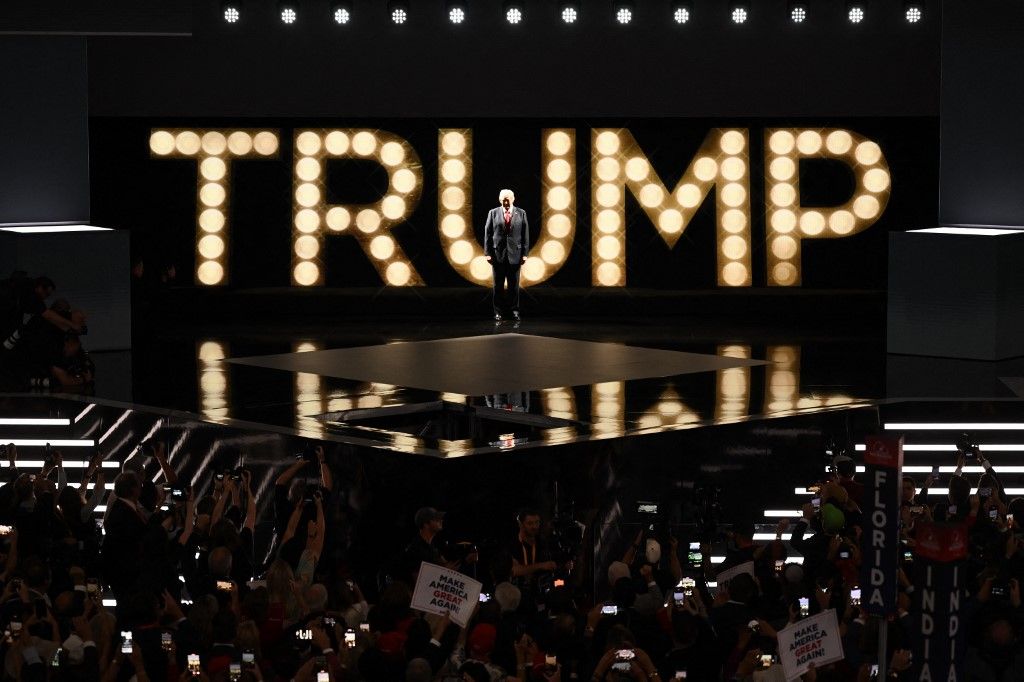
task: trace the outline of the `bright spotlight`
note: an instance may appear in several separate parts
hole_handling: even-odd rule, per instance
[[[335,23],[339,25],[347,25],[351,20],[351,8],[348,2],[334,2],[332,5],[332,11],[331,15]]]
[[[733,23],[739,25],[743,24],[749,19],[749,4],[745,2],[733,2],[730,6],[730,17]]]
[[[280,3],[279,8],[281,22],[287,25],[292,25],[297,21],[298,13],[298,4],[295,2],[289,1]]]
[[[855,24],[861,23],[866,17],[866,5],[864,1],[856,0],[855,1],[849,2],[847,6],[847,18],[850,23]]]
[[[905,3],[904,14],[906,22],[912,24],[920,22],[923,18],[924,14],[923,2],[910,1]]]
[[[447,8],[449,22],[457,25],[463,23],[466,19],[467,13],[465,4],[461,2],[449,2]]]
[[[241,3],[236,0],[232,1],[224,2],[222,6],[223,18],[226,23],[233,24],[238,22],[241,17]]]
[[[513,25],[518,24],[523,20],[524,16],[523,7],[522,3],[517,0],[512,0],[504,3],[505,14],[505,18],[508,23]]]
[[[399,25],[406,23],[409,18],[409,10],[408,5],[405,1],[391,0],[388,5],[388,11],[390,19],[394,24]]]
[[[797,24],[805,22],[808,16],[808,3],[801,0],[792,0],[789,4],[789,17],[791,22]]]
[[[579,2],[563,2],[560,6],[561,9],[560,14],[562,21],[567,24],[573,24],[578,21],[580,14]]]
[[[615,22],[623,26],[625,26],[633,20],[633,2],[621,2],[615,2]]]
[[[688,1],[677,1],[672,4],[672,17],[675,23],[680,25],[688,23],[692,17],[692,4]]]

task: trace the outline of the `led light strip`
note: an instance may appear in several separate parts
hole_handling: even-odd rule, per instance
[[[64,418],[0,418],[0,426],[67,426],[71,424],[70,419]]]
[[[118,428],[119,428],[130,415],[133,411],[129,409],[125,411],[105,433],[101,437],[97,443],[101,444]]]
[[[956,446],[951,444],[905,444],[903,447],[904,452],[957,452]],[[987,452],[1024,452],[1024,444],[978,444],[981,450]],[[857,444],[854,449],[860,453],[866,450],[865,444]]]
[[[91,439],[78,440],[60,439],[47,440],[33,439],[11,439],[13,440],[0,439],[0,443],[5,444],[13,443],[16,447],[44,447],[48,444],[52,447],[56,448],[61,447],[93,447],[97,442]]]
[[[89,404],[86,408],[75,417],[74,422],[76,424],[80,421],[96,407],[95,403]]]
[[[971,431],[981,431],[1024,430],[1024,423],[911,423],[886,423],[883,429],[904,431],[913,430],[944,430]]]
[[[1010,473],[1019,474],[1024,473],[1024,466],[1010,465],[1001,465],[997,466],[993,465],[993,470],[997,473]],[[922,473],[926,474],[932,472],[932,467],[926,466],[911,465],[902,467],[903,474],[912,473]],[[965,466],[962,470],[962,474],[980,474],[985,472],[985,468],[980,466]],[[956,466],[939,466],[939,473],[954,473],[956,470]],[[862,466],[856,466],[856,472],[862,473],[866,472],[866,467]],[[828,472],[828,467],[825,468],[826,472]]]
[[[1024,488],[1004,488],[1002,492],[1006,495],[1024,495]],[[944,495],[948,494],[949,490],[948,488],[929,488],[929,495]],[[809,496],[819,494],[817,493],[812,493],[803,488],[795,488],[795,495]],[[977,494],[977,488],[971,488],[971,494]],[[918,487],[917,492],[920,493],[922,489]]]

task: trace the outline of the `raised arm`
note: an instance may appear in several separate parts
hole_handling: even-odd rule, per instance
[[[317,559],[321,556],[324,544],[325,532],[325,521],[322,498],[318,493],[314,498],[317,514],[315,535],[308,536],[306,545],[306,549],[313,553]]]
[[[328,491],[332,491],[333,478],[329,467],[327,466],[325,452],[322,446],[318,445],[315,449],[318,461],[321,479],[321,484],[324,489]]]
[[[257,510],[255,497],[251,489],[251,472],[247,471],[242,471],[243,483],[246,489],[247,507],[245,519],[242,527],[254,530]]]
[[[297,459],[286,469],[281,473],[275,481],[275,485],[288,485],[291,481],[305,465],[306,461],[303,459]]]
[[[167,483],[172,486],[177,484],[178,478],[177,472],[170,466],[167,458],[165,444],[161,441],[154,443],[154,457],[158,463]]]

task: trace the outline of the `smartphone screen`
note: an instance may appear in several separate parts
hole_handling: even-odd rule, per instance
[[[696,567],[702,566],[703,558],[699,543],[689,542],[688,557],[688,562],[691,566]]]
[[[799,599],[799,603],[800,611],[801,615],[805,617],[809,615],[809,598],[801,597]]]
[[[166,651],[170,650],[172,643],[172,636],[170,632],[161,632],[161,644],[162,648]]]
[[[200,658],[198,654],[189,654],[187,657],[187,662],[188,672],[193,676],[197,676],[201,675]]]
[[[367,623],[361,623],[359,626],[360,631],[364,633],[369,633],[370,631],[370,625]]]
[[[328,671],[319,671],[317,674],[317,682],[330,682],[330,677]]]
[[[601,610],[601,613],[605,615],[617,615],[617,605],[604,605]]]
[[[130,654],[133,652],[132,633],[131,631],[121,631],[122,640],[121,651],[124,654]]]
[[[310,629],[301,629],[296,631],[296,640],[302,640],[307,641],[312,639],[312,633]]]
[[[232,585],[231,581],[221,580],[217,580],[216,585],[217,589],[221,591],[232,591]]]
[[[346,631],[344,637],[345,643],[348,648],[354,648],[356,641],[356,635],[354,631],[350,629]]]
[[[860,605],[861,597],[861,588],[854,588],[850,590],[850,599],[851,605],[858,606]]]
[[[241,679],[241,664],[233,662],[229,666],[229,679],[233,682]]]
[[[242,663],[247,666],[254,664],[255,659],[253,650],[244,650],[242,654]]]

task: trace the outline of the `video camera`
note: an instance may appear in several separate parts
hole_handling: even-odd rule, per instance
[[[970,434],[966,433],[962,433],[958,438],[955,445],[958,453],[962,455],[967,459],[977,459],[981,457],[980,445],[972,442]]]

